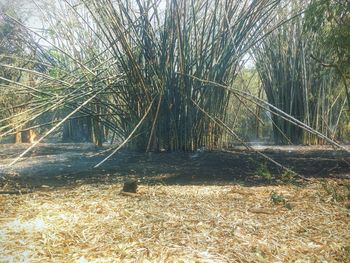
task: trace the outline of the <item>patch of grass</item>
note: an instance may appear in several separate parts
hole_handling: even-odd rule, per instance
[[[292,205],[288,202],[287,201],[284,196],[279,194],[274,191],[273,190],[270,194],[270,200],[271,200],[273,204],[277,205],[281,204],[286,208],[290,210],[292,209]]]
[[[273,175],[271,173],[267,167],[266,163],[265,162],[260,164],[256,171],[256,175],[259,177],[268,181],[270,181],[274,179]]]
[[[346,258],[350,258],[350,246],[346,246],[342,247],[342,249]]]
[[[321,180],[321,182],[322,190],[327,194],[325,195],[330,196],[332,202],[342,202],[346,200],[346,193],[345,193],[339,188],[337,184],[329,182],[326,180]],[[350,189],[347,187],[346,187],[346,188]]]
[[[281,195],[280,195],[274,191],[272,191],[270,195],[270,197],[271,201],[275,204],[279,204],[283,203],[283,205],[286,201],[285,198]]]
[[[285,169],[281,175],[281,180],[286,183],[293,183],[295,180],[295,174],[294,174],[290,171],[286,170]]]

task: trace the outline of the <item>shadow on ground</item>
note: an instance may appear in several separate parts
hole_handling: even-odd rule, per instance
[[[263,159],[254,152],[241,149],[233,149],[229,151],[216,151],[190,154],[181,152],[169,153],[154,153],[150,154],[122,151],[98,168],[92,168],[108,154],[90,144],[42,144],[32,154],[11,167],[6,166],[29,145],[0,145],[0,183],[3,193],[17,193],[19,189],[27,189],[31,191],[44,188],[51,189],[58,187],[71,187],[76,185],[102,183],[107,184],[121,182],[130,177],[139,179],[141,184],[192,185],[204,184],[209,185],[241,184],[248,186],[256,185],[277,184],[282,183],[279,179],[282,171],[273,164]],[[269,147],[261,150],[270,157],[305,177],[331,177],[350,178],[350,153],[335,151],[329,148],[293,147],[293,149],[280,147]],[[273,178],[268,179],[269,173]]]

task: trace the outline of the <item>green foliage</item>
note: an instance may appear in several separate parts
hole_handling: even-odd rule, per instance
[[[326,195],[327,196],[329,197],[331,201],[336,202],[341,202],[346,200],[347,194],[349,194],[349,186],[348,186],[344,188],[348,188],[347,191],[342,191],[342,189],[334,182],[328,182],[327,180],[323,180],[321,181],[322,189]]]
[[[284,196],[279,194],[274,191],[273,190],[270,194],[270,200],[271,200],[273,204],[277,205],[281,204],[286,208],[290,210],[292,209],[292,205],[288,202],[287,201]]]
[[[319,40],[328,48],[333,52],[335,63],[339,63],[343,66],[350,67],[350,48],[349,50],[350,42],[350,2],[342,0],[338,1],[334,0],[312,0],[306,11],[306,17],[305,28],[321,35],[320,36]]]
[[[270,198],[273,203],[275,204],[279,204],[283,203],[283,205],[286,201],[285,198],[281,195],[278,194],[274,191],[273,190],[270,194]]]
[[[249,101],[242,101],[233,96],[230,99],[227,112],[227,122],[230,127],[234,127],[238,135],[243,139],[247,141],[259,141],[269,137],[272,128],[271,126],[271,122],[265,110],[262,110],[260,107]],[[238,89],[245,90],[249,90],[249,92],[261,98],[264,98],[264,92],[262,91],[261,82],[257,70],[254,68],[244,68],[237,76],[234,80],[232,86]]]
[[[340,128],[340,135],[341,139],[346,140],[344,141],[350,142],[350,116],[349,114],[344,122],[343,120],[343,123]]]
[[[344,255],[346,258],[350,258],[350,246],[343,246],[342,248]]]
[[[256,64],[268,102],[303,122],[305,115],[305,92],[303,89],[303,54],[302,37],[300,27],[301,27],[299,19],[282,25],[271,34],[254,50],[255,54]],[[293,143],[298,144],[302,142],[302,138],[303,130],[299,127],[282,118],[272,115],[274,140],[276,144],[288,144]]]
[[[267,167],[266,163],[264,162],[263,164],[262,162],[256,171],[256,175],[259,177],[269,181],[273,179],[273,177],[271,173]]]
[[[295,178],[295,176],[291,171],[285,170],[284,170],[281,176],[281,180],[284,182],[289,183],[293,182]]]
[[[329,27],[333,23],[328,22],[324,25],[316,24],[315,19],[319,22],[320,17],[319,13],[325,12],[324,6],[318,1],[313,1],[307,9],[315,12],[311,15],[311,11],[307,11],[307,15],[301,15],[282,25],[274,31],[258,45],[254,51],[257,67],[268,101],[275,106],[311,127],[329,137],[333,138],[335,131],[338,127],[338,117],[343,114],[343,105],[344,97],[343,86],[346,85],[344,71],[340,74],[340,66],[336,59],[338,55],[333,51],[340,47],[341,54],[339,58],[347,60],[350,56],[347,40],[343,37],[341,43],[332,43],[336,37],[338,27]],[[305,132],[299,127],[279,117],[272,116],[274,141],[278,144],[318,144],[324,142],[315,136]],[[346,22],[348,12],[339,8],[331,11],[343,17]],[[293,0],[288,9],[280,10],[292,16],[295,11],[293,4],[298,2]],[[330,37],[331,43],[323,42],[330,36],[322,36],[325,34],[334,34]],[[306,3],[299,2],[302,6],[307,7]],[[345,43],[346,51],[341,46]],[[318,28],[315,32],[313,28]],[[328,65],[331,61],[333,65]]]
[[[50,69],[48,74],[50,74],[48,75],[54,78],[59,78],[60,74],[60,72],[59,68],[53,67],[55,68],[52,68]]]
[[[310,31],[318,35],[317,39],[321,47],[325,49],[329,52],[329,56],[325,58],[318,58],[322,64],[336,68],[343,81],[347,95],[349,110],[350,108],[350,92],[349,88],[350,78],[350,19],[350,1],[342,0],[312,0],[306,11],[304,28],[305,26],[305,31]]]

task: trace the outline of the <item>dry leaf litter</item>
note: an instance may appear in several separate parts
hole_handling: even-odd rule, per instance
[[[120,195],[122,184],[106,185],[83,185],[72,188],[60,188],[20,195],[0,195],[0,262],[167,262],[289,262],[293,261],[306,262],[350,262],[350,236],[348,200],[348,182],[331,180],[321,181],[315,180],[302,187],[290,185],[276,186],[244,187],[236,185],[220,186],[152,186],[141,185],[139,194],[132,196]],[[275,203],[271,201],[271,192],[283,197],[284,203]]]

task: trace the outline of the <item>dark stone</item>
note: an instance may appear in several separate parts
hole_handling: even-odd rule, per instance
[[[125,182],[123,188],[123,192],[125,192],[136,193],[137,191],[138,184],[137,180],[129,180]]]

